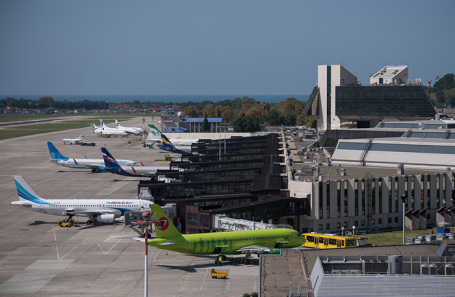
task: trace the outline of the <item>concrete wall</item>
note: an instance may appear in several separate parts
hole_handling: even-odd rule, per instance
[[[452,186],[453,174],[439,173],[435,174],[396,176],[367,179],[351,179],[316,182],[299,182],[306,185],[299,186],[300,189],[311,190],[310,201],[311,212],[309,216],[300,216],[300,225],[315,232],[341,232],[341,226],[350,231],[354,225],[357,230],[372,230],[396,228],[402,228],[402,205],[401,196],[406,195],[406,210],[426,210],[425,214],[430,218],[424,218],[418,212],[410,218],[409,224],[415,229],[429,228],[436,225],[436,217],[437,209],[445,205],[452,206]]]

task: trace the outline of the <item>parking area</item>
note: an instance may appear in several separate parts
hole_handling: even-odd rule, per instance
[[[144,244],[133,239],[137,234],[118,220],[116,224],[62,228],[57,226],[58,219],[63,217],[42,214],[9,204],[18,198],[13,175],[22,175],[40,196],[51,199],[66,198],[85,199],[129,199],[137,197],[137,178],[127,177],[105,173],[93,173],[89,170],[64,168],[50,162],[46,142],[51,140],[64,156],[78,158],[102,158],[100,148],[104,146],[117,158],[134,160],[152,166],[166,166],[168,161],[154,161],[163,159],[167,152],[156,149],[141,148],[141,142],[134,137],[124,138],[102,138],[92,134],[91,127],[31,136],[0,141],[0,296],[143,296],[144,284]],[[258,262],[256,257],[252,265],[240,265],[240,255],[222,266],[214,266],[214,260],[208,257],[199,257],[164,251],[149,247],[149,296],[237,296],[258,291]],[[84,133],[87,142],[95,142],[96,146],[63,145],[60,139],[77,137]],[[228,279],[212,279],[209,272],[213,268],[229,271]],[[142,126],[142,118],[137,118],[121,124],[128,126]],[[83,223],[85,218],[77,218]],[[147,123],[153,120],[149,117]]]

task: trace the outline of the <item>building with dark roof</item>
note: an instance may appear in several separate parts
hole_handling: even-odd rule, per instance
[[[316,124],[319,131],[337,129],[360,128],[374,127],[383,119],[417,120],[421,120],[434,118],[436,112],[428,96],[418,80],[413,83],[407,78],[408,72],[407,66],[385,67],[371,78],[369,85],[360,85],[354,75],[340,65],[318,65],[318,83],[311,94],[303,113],[312,116],[317,120]]]

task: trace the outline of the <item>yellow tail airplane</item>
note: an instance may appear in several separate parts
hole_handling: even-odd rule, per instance
[[[154,204],[150,206],[155,220],[156,220],[155,227],[157,238],[148,240],[149,245],[162,249],[191,254],[213,254],[218,255],[217,260],[220,258],[225,261],[225,254],[246,254],[246,256],[242,261],[243,264],[250,264],[248,257],[252,254],[274,254],[279,253],[281,248],[291,248],[301,246],[305,241],[302,235],[295,230],[283,228],[259,230],[222,232],[191,234],[185,235],[179,232],[159,205]]]

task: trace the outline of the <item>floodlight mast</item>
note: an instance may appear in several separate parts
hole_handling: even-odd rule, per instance
[[[403,223],[403,245],[405,245],[405,204],[406,196],[404,193],[401,197],[402,202],[403,214],[402,225]]]
[[[144,212],[142,215],[144,219],[143,221],[134,221],[130,223],[134,224],[143,225],[145,230],[144,237],[145,235],[145,241],[144,239],[145,245],[145,252],[144,279],[144,297],[148,297],[148,226],[158,221],[152,220],[148,219],[151,215],[151,213],[149,212]]]

